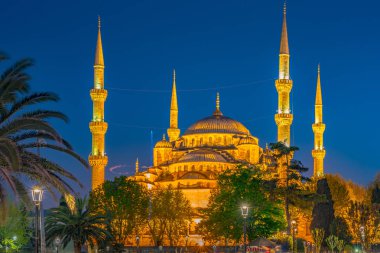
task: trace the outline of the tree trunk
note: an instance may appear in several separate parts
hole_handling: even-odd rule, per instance
[[[80,242],[74,242],[74,253],[81,253],[81,246],[82,246]]]
[[[291,222],[289,206],[289,202],[287,194],[285,196],[285,200],[284,202],[285,206],[285,210],[287,225],[287,234],[290,235],[291,233]]]

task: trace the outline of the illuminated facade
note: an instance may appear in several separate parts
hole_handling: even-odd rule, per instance
[[[197,213],[198,208],[206,207],[212,190],[217,186],[217,176],[222,172],[228,169],[235,169],[238,164],[252,165],[257,164],[268,164],[271,156],[269,148],[262,149],[259,145],[259,139],[253,135],[242,123],[224,115],[221,110],[219,93],[217,94],[215,110],[212,114],[195,122],[181,135],[178,122],[178,110],[176,74],[173,70],[173,77],[170,107],[170,119],[167,131],[168,140],[165,134],[161,140],[156,143],[153,149],[153,165],[144,171],[140,171],[138,158],[136,162],[134,179],[144,185],[149,189],[172,186],[182,191],[189,200],[194,210],[193,223],[199,222],[200,218]],[[104,182],[104,169],[108,162],[104,147],[105,135],[107,128],[107,124],[104,120],[104,103],[108,94],[104,87],[104,65],[99,22],[97,49],[96,47],[94,87],[91,91],[91,97],[94,103],[94,112],[90,127],[93,139],[92,152],[89,159],[92,170],[92,188]],[[284,6],[282,30],[280,43],[279,66],[279,78],[274,82],[278,95],[278,108],[274,118],[277,126],[277,141],[283,142],[289,146],[291,138],[291,127],[293,119],[293,115],[290,109],[290,94],[293,83],[290,77],[290,59],[286,18],[286,7]],[[320,83],[320,71],[318,70],[317,90],[315,108],[315,122],[312,126],[315,138],[314,149],[312,153],[314,160],[314,176],[323,176],[323,161],[325,154],[323,143],[323,132],[325,128],[322,119],[322,99]],[[273,177],[286,178],[286,171],[280,166],[277,171],[273,171]],[[192,240],[197,241],[201,236],[192,234]],[[304,228],[299,231],[308,231],[307,224],[303,221]]]
[[[104,119],[104,103],[107,97],[107,90],[104,89],[104,64],[103,51],[102,46],[100,17],[98,23],[98,33],[95,57],[94,70],[94,86],[89,93],[93,102],[93,116],[89,126],[92,136],[92,150],[89,159],[89,163],[92,169],[92,189],[95,189],[96,187],[104,182],[105,172],[105,168],[108,162],[108,158],[105,152],[105,136],[108,126]]]

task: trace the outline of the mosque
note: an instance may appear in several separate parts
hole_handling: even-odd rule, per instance
[[[194,210],[208,206],[207,205],[211,190],[216,187],[218,174],[228,169],[234,169],[239,164],[252,165],[265,162],[269,149],[260,147],[258,138],[252,135],[250,131],[240,122],[223,114],[220,107],[219,94],[217,94],[215,111],[192,124],[182,135],[178,123],[178,116],[179,110],[177,102],[176,77],[174,70],[173,77],[170,111],[170,120],[167,132],[168,139],[164,134],[162,139],[155,144],[153,151],[153,165],[145,171],[140,171],[138,161],[136,161],[136,174],[132,177],[150,189],[157,187],[166,187],[170,185],[181,190],[189,200]],[[93,117],[89,125],[92,136],[92,151],[89,157],[89,162],[92,169],[92,185],[93,189],[104,182],[105,168],[108,162],[108,158],[105,152],[105,135],[107,131],[107,124],[104,118],[104,106],[107,96],[107,91],[104,86],[104,63],[100,25],[99,20],[94,70],[94,86],[90,93],[93,104]],[[290,102],[289,98],[293,83],[290,77],[290,59],[286,19],[286,6],[284,6],[279,56],[279,76],[275,82],[278,98],[278,105],[277,112],[274,116],[274,120],[277,126],[277,140],[290,145],[290,131],[293,119],[293,115],[290,109]],[[320,76],[320,71],[318,66],[315,106],[315,121],[311,128],[314,133],[314,148],[311,153],[314,160],[314,177],[323,176],[325,151],[323,144],[323,135],[325,128],[322,117],[322,98]],[[284,171],[279,170],[273,172],[273,176],[280,178],[284,176]],[[304,228],[298,230],[306,236],[310,233],[306,222]],[[197,224],[201,218],[196,216],[192,220]],[[195,240],[198,235],[191,235]]]

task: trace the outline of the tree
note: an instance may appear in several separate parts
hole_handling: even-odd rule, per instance
[[[350,199],[350,195],[348,190],[347,189],[346,183],[343,178],[339,175],[335,175],[327,174],[326,177],[331,194],[334,205],[334,210],[335,216],[341,216],[344,214],[344,210],[349,206]]]
[[[337,247],[338,253],[344,252],[343,251],[346,244],[344,240],[338,240],[336,244],[336,249]]]
[[[176,246],[182,236],[184,236],[188,233],[189,225],[191,221],[191,208],[189,200],[185,196],[182,191],[178,189],[173,189],[170,185],[168,188],[164,189],[159,188],[154,190],[151,194],[151,204],[150,217],[148,220],[148,224],[149,230],[156,245],[160,244],[166,238],[168,239],[170,246]]]
[[[28,243],[31,236],[31,232],[29,228],[29,223],[25,206],[21,205],[17,205],[13,203],[8,200],[9,203],[5,205],[5,207],[0,209],[0,214],[2,218],[0,220],[0,248],[8,248],[9,252],[18,250]]]
[[[351,202],[346,214],[348,226],[353,237],[353,242],[360,242],[365,250],[370,250],[371,246],[375,241],[380,223],[380,220],[375,208],[365,203],[355,202]]]
[[[331,234],[330,227],[334,220],[335,219],[333,205],[334,204],[327,181],[325,178],[318,180],[317,185],[317,194],[324,196],[324,201],[319,201],[315,204],[313,208],[312,215],[311,229],[319,228],[325,230],[325,236],[329,236]]]
[[[334,253],[334,249],[335,249],[338,243],[339,239],[339,238],[334,235],[331,235],[326,238],[326,243],[329,248],[331,251],[331,253]]]
[[[91,193],[90,202],[92,210],[108,217],[110,226],[109,228],[114,240],[113,244],[125,245],[128,239],[133,235],[138,235],[145,225],[148,217],[149,196],[146,188],[131,180],[124,176],[115,178],[113,181],[107,181]]]
[[[207,208],[203,211],[204,217],[199,227],[211,238],[215,240],[222,239],[239,241],[242,236],[243,226],[243,220],[240,208],[243,205],[247,205],[249,209],[247,220],[247,231],[248,239],[251,240],[261,237],[268,237],[285,227],[285,222],[283,218],[283,212],[279,200],[269,193],[271,182],[264,180],[264,174],[256,167],[239,166],[233,170],[227,170],[218,176],[218,188],[212,193]]]
[[[276,161],[276,166],[279,176],[278,193],[283,197],[285,213],[287,224],[287,234],[290,235],[291,229],[291,215],[290,208],[291,206],[302,209],[307,209],[310,207],[309,202],[316,196],[301,183],[310,181],[310,179],[302,175],[307,172],[308,168],[304,167],[300,161],[293,159],[295,153],[300,148],[293,146],[288,147],[285,143],[281,142],[280,142],[270,144],[270,149],[273,150],[273,155]]]
[[[313,240],[315,244],[316,249],[316,253],[320,253],[322,244],[325,237],[325,232],[323,228],[316,228],[312,230],[312,234]]]
[[[46,109],[42,107],[47,102],[55,102],[60,99],[56,94],[48,92],[32,93],[29,85],[30,77],[25,71],[34,64],[31,59],[22,59],[3,71],[0,77],[0,175],[1,182],[0,187],[0,202],[4,204],[7,191],[11,190],[18,196],[26,200],[28,199],[28,191],[21,178],[26,177],[31,180],[37,182],[49,190],[55,188],[61,192],[74,192],[65,179],[70,179],[80,184],[73,174],[70,173],[57,163],[39,155],[39,149],[46,149],[67,154],[77,160],[88,168],[87,162],[74,152],[70,144],[62,138],[58,132],[51,124],[48,120],[53,119],[58,119],[67,122],[67,117],[60,112]],[[3,54],[0,54],[0,63],[8,58]]]
[[[335,235],[339,238],[345,243],[343,244],[347,244],[351,243],[352,239],[352,238],[348,225],[346,221],[347,220],[342,217],[335,217],[335,218],[330,226],[330,232]]]
[[[55,238],[60,237],[63,248],[66,248],[69,242],[73,241],[75,253],[80,253],[82,245],[86,243],[92,247],[93,247],[95,243],[99,243],[106,238],[110,236],[105,227],[108,227],[106,216],[92,212],[89,208],[87,199],[76,198],[75,203],[76,208],[72,211],[67,205],[62,205],[56,208],[50,209],[50,213],[46,216],[45,222],[46,240],[49,245],[53,245]]]

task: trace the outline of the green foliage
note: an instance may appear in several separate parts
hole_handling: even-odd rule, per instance
[[[344,240],[338,240],[336,244],[336,249],[337,247],[338,253],[344,252],[343,251],[344,249],[346,244]]]
[[[330,229],[330,224],[332,224],[335,218],[334,214],[333,203],[334,205],[327,180],[324,178],[317,181],[317,194],[324,196],[325,200],[324,201],[320,201],[315,204],[312,212],[312,216],[311,229],[322,228],[325,232],[326,237],[331,234]]]
[[[280,205],[280,201],[270,194],[271,187],[271,183],[265,180],[262,172],[257,167],[248,167],[240,166],[233,170],[228,170],[219,175],[218,182],[218,188],[211,195],[208,206],[203,213],[205,216],[200,225],[201,231],[206,235],[206,239],[215,240],[224,238],[237,241],[242,237],[243,227],[243,220],[240,207],[246,204],[249,208],[249,214],[247,218],[247,234],[250,241],[259,237],[267,237],[284,228],[285,226],[283,211]]]
[[[331,235],[327,237],[326,240],[327,245],[331,251],[331,253],[335,252],[334,251],[334,250],[339,242],[339,238],[338,237],[334,235]]]
[[[191,207],[189,202],[181,190],[175,189],[169,186],[167,189],[157,189],[152,192],[151,197],[151,203],[150,216],[148,223],[149,230],[156,245],[163,242],[164,238],[168,239],[170,246],[175,246],[179,243],[180,237],[188,234],[189,225],[191,221]]]
[[[330,226],[330,232],[335,235],[343,241],[345,245],[346,244],[351,243],[352,239],[352,235],[351,234],[347,223],[345,219],[341,217],[335,217],[335,218]]]
[[[108,231],[104,228],[108,226],[106,216],[92,212],[88,206],[86,197],[85,199],[75,198],[75,210],[71,211],[68,205],[62,205],[56,208],[50,209],[50,213],[45,217],[45,224],[46,240],[49,245],[53,245],[55,238],[60,237],[63,248],[66,248],[70,241],[73,241],[74,245],[74,253],[80,253],[81,246],[85,243],[87,243],[92,246],[97,242],[98,243],[103,240],[109,235]]]
[[[313,240],[315,244],[316,249],[316,253],[320,253],[323,241],[325,237],[325,232],[323,228],[316,228],[312,230],[312,234]]]
[[[29,83],[31,77],[26,73],[27,69],[33,65],[32,59],[22,59],[4,70],[0,77],[0,182],[0,202],[3,203],[9,190],[26,201],[28,200],[28,191],[21,178],[26,176],[30,180],[38,182],[47,189],[52,191],[52,187],[61,192],[73,192],[72,187],[64,180],[69,179],[80,184],[75,176],[53,161],[42,157],[36,154],[39,149],[45,149],[65,153],[82,163],[85,167],[89,167],[86,161],[74,152],[70,144],[61,137],[57,130],[53,127],[49,121],[51,119],[55,119],[67,121],[67,117],[60,112],[45,109],[47,102],[55,102],[59,100],[58,95],[48,92],[32,93]],[[0,60],[1,64],[7,58],[4,54],[0,54]]]
[[[107,216],[110,226],[109,228],[114,240],[113,244],[120,244],[125,245],[129,237],[134,234],[137,235],[143,228],[146,223],[148,216],[149,196],[146,188],[131,180],[124,176],[115,178],[113,181],[107,181],[91,193],[90,203],[92,210],[100,214]]]
[[[6,248],[10,252],[16,251],[20,249],[29,242],[31,236],[31,232],[29,228],[29,223],[27,217],[27,212],[26,208],[22,205],[18,206],[10,202],[9,201],[4,208],[0,209],[0,215],[3,219],[0,219],[0,248]]]

